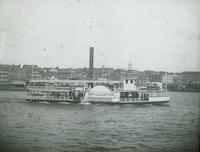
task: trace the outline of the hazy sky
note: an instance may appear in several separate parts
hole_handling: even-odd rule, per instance
[[[151,69],[152,70],[163,70],[175,72],[178,71],[200,71],[200,0],[0,0],[0,24],[1,38],[0,53],[1,57],[0,63],[17,64],[38,64],[39,66],[62,67],[88,67],[89,47],[92,46],[95,48],[95,59],[94,63],[95,67],[99,67],[103,66],[117,68],[127,68],[130,60],[134,69],[141,70]]]

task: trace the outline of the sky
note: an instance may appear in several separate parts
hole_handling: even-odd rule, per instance
[[[128,63],[131,62],[133,69],[140,70],[171,71],[169,72],[192,71],[200,71],[200,0],[0,0],[0,64],[36,64],[42,67],[56,67],[67,68],[71,67],[76,68],[89,66],[89,47],[94,47],[94,66],[97,67],[128,68]]]

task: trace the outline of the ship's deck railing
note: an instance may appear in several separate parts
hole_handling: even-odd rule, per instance
[[[48,99],[55,100],[71,100],[74,98],[66,97],[62,97],[48,96],[33,96],[35,95],[31,96],[29,95],[25,98],[30,99],[45,99],[50,100]]]
[[[120,101],[146,101],[144,100],[148,101],[150,99],[148,98],[120,98]]]
[[[143,90],[139,88],[137,88],[133,90],[134,89],[130,90],[124,90],[124,88],[115,88],[114,91],[118,92],[116,91],[125,92],[165,92],[165,90],[149,90],[151,89],[147,90]]]
[[[62,88],[70,88],[68,87],[63,87],[49,86],[27,86],[28,89],[49,89]]]
[[[27,86],[27,89],[30,90],[70,90],[71,87],[64,87],[50,86]]]
[[[120,98],[120,101],[139,101],[141,99],[131,98]]]

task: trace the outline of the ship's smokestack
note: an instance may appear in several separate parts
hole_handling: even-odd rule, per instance
[[[89,68],[88,79],[92,80],[93,78],[93,72],[94,58],[94,47],[90,47],[90,51],[89,60]]]

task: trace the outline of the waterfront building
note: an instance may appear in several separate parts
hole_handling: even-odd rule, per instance
[[[51,77],[57,78],[59,68],[45,68],[47,67],[43,68],[41,74],[42,74],[42,78],[46,79],[47,78],[53,78]]]
[[[132,70],[134,69],[125,71],[125,77],[136,77],[138,72],[137,70]]]
[[[57,74],[57,78],[61,80],[68,79],[72,78],[71,77],[71,72],[68,70],[59,70]]]
[[[0,70],[12,70],[16,68],[20,68],[20,65],[13,65],[15,64],[11,65],[5,64],[0,64]]]
[[[24,81],[28,78],[26,78],[27,73],[26,73],[25,69],[21,68],[16,68],[11,72],[11,76],[12,78],[10,79],[15,80],[19,80]]]
[[[8,82],[9,80],[9,72],[7,71],[0,71],[0,82]]]
[[[32,75],[33,69],[35,71],[41,69],[36,65],[23,65],[22,69],[25,71],[25,76],[26,74],[25,78],[26,76],[26,80],[28,80],[32,79]]]
[[[14,65],[0,64],[0,69],[1,81],[6,81],[7,82],[13,80],[13,71],[16,69],[20,68],[20,65]]]
[[[162,83],[165,84],[163,83],[172,84],[174,83],[174,75],[170,74],[166,74],[162,76]]]
[[[35,80],[38,79],[38,80],[43,78],[42,77],[42,76],[39,71],[32,71],[32,75],[31,79]]]
[[[132,69],[133,73],[130,71],[123,69],[117,69],[116,71],[115,69],[113,74],[114,80],[124,80],[126,78],[135,77],[136,76],[134,70],[133,71]]]
[[[179,79],[182,80],[183,83],[192,82],[200,82],[200,72],[183,72],[179,74],[178,75]]]
[[[110,80],[114,80],[114,75],[113,72],[114,74],[114,69],[112,68],[107,67],[103,66],[102,67],[97,69],[98,71],[98,79]]]

